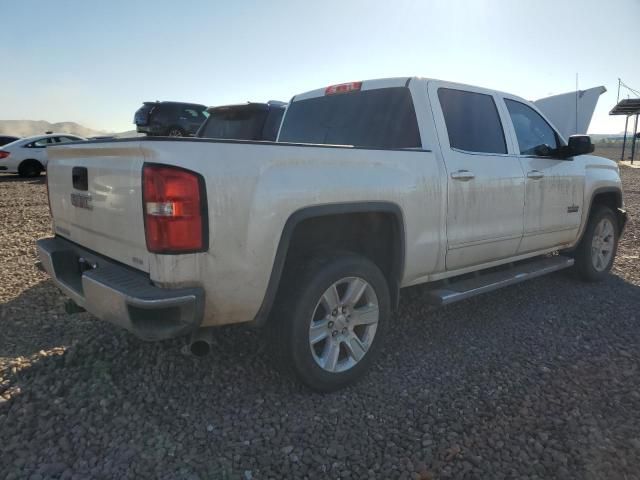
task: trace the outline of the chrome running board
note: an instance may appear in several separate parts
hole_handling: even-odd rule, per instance
[[[507,286],[512,285],[556,271],[573,266],[575,259],[560,255],[545,257],[541,259],[520,263],[504,270],[490,272],[484,274],[480,272],[478,276],[457,281],[454,280],[447,284],[432,290],[428,293],[427,302],[434,305],[446,305]]]

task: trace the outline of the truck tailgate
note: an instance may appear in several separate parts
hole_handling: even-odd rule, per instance
[[[145,238],[142,203],[141,178],[144,157],[137,140],[131,142],[74,144],[47,149],[49,160],[47,172],[50,201],[55,233],[86,248],[143,271],[149,272],[149,261]]]

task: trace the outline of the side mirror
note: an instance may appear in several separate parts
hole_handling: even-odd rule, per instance
[[[551,156],[553,155],[554,151],[551,147],[545,144],[542,144],[535,147],[534,147],[533,151],[536,156],[546,157]]]
[[[562,157],[566,158],[585,154],[592,153],[595,148],[591,141],[590,136],[586,135],[573,135],[569,137],[568,145],[561,148],[562,153]]]

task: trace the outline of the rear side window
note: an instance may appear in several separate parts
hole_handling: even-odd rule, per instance
[[[471,152],[507,154],[504,132],[493,97],[489,95],[455,89],[441,88],[437,91],[443,113],[451,147]]]
[[[63,136],[59,137],[55,137],[55,141],[59,143],[64,143],[73,142],[81,140],[81,139],[77,137],[66,136]]]
[[[30,148],[42,148],[47,146],[48,145],[53,143],[53,139],[51,137],[47,137],[35,141],[25,145],[25,147]]]
[[[394,87],[323,96],[294,102],[290,105],[284,119],[279,139],[280,142],[349,145],[368,148],[401,149],[422,147],[415,112],[409,89],[405,87]]]
[[[197,119],[201,114],[198,110],[191,108],[185,108],[184,110],[183,108],[181,115],[185,117],[190,118]]]

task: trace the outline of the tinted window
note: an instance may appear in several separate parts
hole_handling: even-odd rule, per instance
[[[53,139],[50,137],[46,137],[48,138],[43,138],[36,141],[30,143],[26,145],[26,147],[31,148],[42,148],[47,146],[48,145],[53,143]]]
[[[81,139],[77,137],[66,136],[63,136],[59,137],[55,137],[56,142],[63,143],[74,142],[80,140],[82,140]]]
[[[505,99],[506,104],[514,127],[521,154],[530,155],[535,155],[536,146],[545,145],[555,150],[558,146],[556,133],[543,118],[534,110],[521,102]]]
[[[203,138],[233,139],[244,140],[262,140],[262,131],[268,111],[264,109],[246,108],[230,108],[211,111],[209,117],[197,135]]]
[[[263,129],[262,137],[263,140],[274,141],[276,140],[284,112],[284,108],[271,108],[267,116]]]
[[[503,130],[495,103],[492,96],[484,94],[452,89],[441,88],[437,91],[443,113],[451,147],[471,152],[494,153],[507,154],[506,144]]]
[[[373,148],[421,148],[421,142],[415,113],[409,90],[404,87],[395,87],[324,96],[293,102],[288,108],[278,141],[323,144],[334,144]]]
[[[134,124],[143,126],[148,124],[149,117],[151,113],[156,107],[148,104],[144,104],[140,109],[138,109],[134,115]]]
[[[194,118],[198,118],[199,114],[198,111],[188,108],[182,111],[182,115],[188,117]]]

